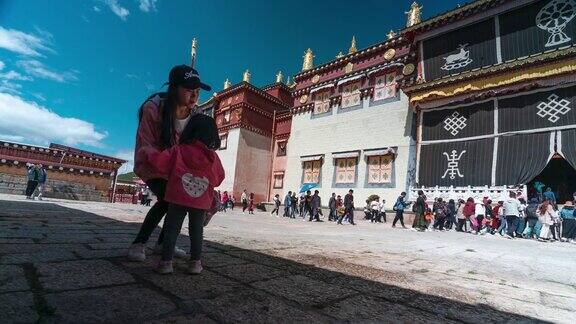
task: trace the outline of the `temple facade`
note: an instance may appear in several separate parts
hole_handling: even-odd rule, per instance
[[[533,182],[540,181],[557,193],[559,202],[566,201],[576,190],[576,111],[574,106],[576,98],[575,68],[576,10],[574,1],[556,0],[533,1],[477,1],[404,30],[403,34],[411,34],[418,49],[418,83],[404,89],[410,97],[410,105],[417,112],[418,118],[416,176],[412,191],[424,188],[430,198],[439,196],[464,197],[471,196],[477,198],[487,196],[497,199],[507,196],[507,190],[517,190],[524,195],[535,196]]]
[[[255,193],[258,201],[270,201],[274,194],[284,195],[289,191],[297,191],[305,184],[316,185],[325,204],[332,192],[342,195],[352,188],[361,202],[374,193],[387,200],[389,209],[400,192],[407,191],[413,199],[417,190],[425,190],[429,198],[490,197],[497,201],[513,190],[531,196],[533,183],[538,181],[550,186],[561,196],[571,195],[576,189],[576,114],[573,103],[576,99],[575,68],[576,10],[573,0],[477,0],[422,22],[422,7],[415,2],[406,13],[406,27],[398,31],[390,31],[383,42],[358,50],[355,36],[347,54],[339,53],[335,59],[316,66],[312,48],[304,52],[302,71],[294,76],[293,81],[284,83],[280,72],[272,85],[259,88],[251,84],[249,71],[245,72],[241,83],[233,85],[226,80],[224,88],[200,108],[215,117],[220,129],[223,146],[219,152],[227,173],[227,179],[220,189],[232,192],[238,201],[243,188]]]
[[[14,194],[24,194],[27,180],[27,164],[43,165],[47,172],[47,181],[44,191],[43,196],[51,198],[58,198],[78,200],[105,201],[111,201],[117,172],[125,160],[94,153],[58,144],[51,144],[47,147],[0,141],[0,192]]]

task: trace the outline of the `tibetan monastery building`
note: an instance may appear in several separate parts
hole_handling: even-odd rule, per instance
[[[43,193],[43,197],[97,201],[110,201],[112,192],[115,182],[117,171],[126,161],[112,157],[85,151],[62,145],[55,144],[45,147],[0,141],[0,193],[24,194],[27,180],[27,164],[43,165],[47,172],[47,182]]]
[[[237,202],[243,189],[256,193],[256,201],[270,201],[274,194],[284,195],[289,191],[297,191],[305,184],[316,185],[325,204],[332,192],[342,195],[352,188],[361,203],[368,195],[376,194],[386,199],[389,209],[401,191],[409,192],[413,199],[416,190],[423,189],[429,198],[491,197],[496,201],[512,190],[531,196],[534,181],[541,181],[558,193],[560,203],[576,192],[576,76],[576,10],[574,0],[478,0],[421,22],[421,7],[414,2],[407,14],[407,26],[396,32],[391,31],[381,43],[357,50],[354,37],[347,55],[340,54],[333,60],[315,67],[311,48],[305,52],[302,71],[294,76],[293,81],[284,83],[280,72],[273,84],[260,88],[250,84],[250,73],[246,70],[242,82],[233,85],[226,80],[224,88],[201,106],[202,111],[215,117],[221,134],[222,146],[220,152],[228,177],[219,190],[233,192]]]

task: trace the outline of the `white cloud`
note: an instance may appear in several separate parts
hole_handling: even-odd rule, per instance
[[[124,174],[130,172],[132,172],[134,167],[134,150],[121,150],[114,154],[113,155],[113,156],[127,161],[127,162],[123,164],[121,168],[119,169],[118,174]]]
[[[37,29],[37,32],[41,35],[35,35],[12,29],[7,29],[0,26],[0,47],[19,54],[30,56],[42,56],[41,51],[55,52],[47,45],[50,43],[51,34]]]
[[[38,99],[42,101],[46,101],[46,97],[43,94],[39,93],[32,93],[31,95]]]
[[[156,4],[157,0],[138,0],[139,2],[139,9],[143,11],[143,12],[156,11]]]
[[[43,145],[47,145],[51,142],[61,143],[65,145],[75,146],[79,144],[84,144],[98,147],[102,146],[101,141],[108,135],[104,132],[96,131],[95,126],[91,123],[79,119],[61,116],[45,107],[41,106],[34,102],[28,101],[18,96],[7,93],[0,93],[0,133],[0,137],[11,139],[17,138],[21,141]]]
[[[4,80],[8,80],[27,81],[32,81],[32,78],[23,75],[18,72],[14,71],[7,71],[9,72],[1,73],[0,74],[0,79]]]
[[[37,77],[54,81],[61,83],[78,80],[77,76],[76,76],[78,72],[73,70],[60,72],[61,71],[55,71],[48,68],[41,62],[36,60],[23,60],[16,63],[28,74]]]
[[[128,15],[130,14],[129,10],[119,5],[117,0],[104,0],[104,3],[109,7],[112,12],[123,20],[126,20]]]
[[[0,79],[0,93],[6,93],[13,94],[17,95],[21,93],[20,89],[23,87],[20,84],[14,83],[9,80],[4,79]]]
[[[0,70],[1,70],[5,67],[5,63],[1,61],[0,62]]]
[[[131,79],[139,79],[140,77],[136,74],[126,73],[125,76],[126,78]]]
[[[97,6],[93,6],[93,10],[96,12],[100,12],[102,10]]]

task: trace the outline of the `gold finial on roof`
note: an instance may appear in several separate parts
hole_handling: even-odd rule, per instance
[[[251,74],[248,69],[243,73],[243,80],[244,82],[248,82],[248,83],[250,82]]]
[[[224,82],[224,89],[226,89],[230,88],[231,84],[228,79],[227,77],[226,80]]]
[[[277,71],[279,72],[276,75],[276,83],[280,83],[283,82],[283,75],[281,71]]]
[[[193,38],[191,48],[191,66],[194,67],[195,63],[197,48],[197,42],[196,38]]]
[[[309,70],[313,68],[313,62],[314,56],[312,51],[309,47],[305,52],[304,56],[303,57],[304,60],[303,61],[302,71],[304,71]]]
[[[348,51],[348,54],[351,54],[357,52],[356,43],[356,41],[355,36],[353,36],[351,41],[351,45]]]
[[[394,30],[389,30],[391,31],[387,34],[387,37],[389,40],[395,38],[396,36],[396,32],[392,31]]]
[[[415,1],[411,4],[411,9],[407,12],[404,13],[407,15],[407,22],[406,27],[410,27],[417,24],[421,22],[422,6],[419,6],[417,2]]]
[[[345,56],[344,55],[341,50],[336,56],[336,59],[338,59]]]

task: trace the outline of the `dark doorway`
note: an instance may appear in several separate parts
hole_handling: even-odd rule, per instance
[[[573,200],[573,195],[576,191],[576,170],[563,158],[559,155],[555,155],[550,161],[541,173],[528,183],[528,194],[529,198],[538,197],[538,195],[533,185],[538,181],[545,185],[542,191],[545,191],[547,187],[550,187],[556,196],[557,203],[562,204],[569,200]]]

